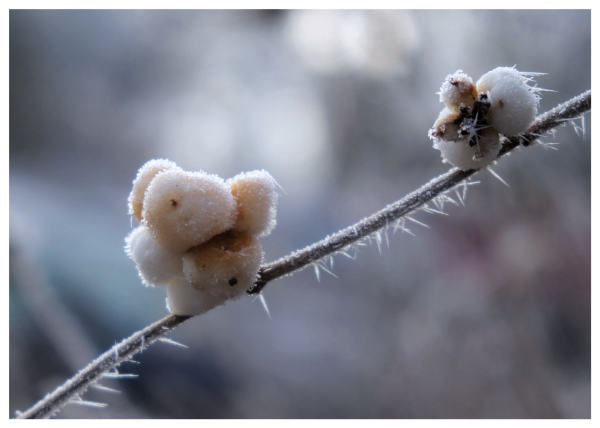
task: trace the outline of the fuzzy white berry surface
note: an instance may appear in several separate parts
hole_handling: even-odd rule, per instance
[[[128,199],[129,209],[129,214],[134,214],[138,221],[142,221],[143,200],[148,186],[152,179],[160,172],[171,169],[180,169],[175,163],[165,159],[154,159],[149,161],[140,168],[136,177],[133,183],[133,187]]]
[[[126,253],[135,263],[143,283],[150,286],[166,285],[175,278],[183,276],[182,253],[170,251],[157,244],[150,234],[146,227],[142,225],[133,230],[126,239]]]
[[[495,128],[499,133],[510,136],[525,132],[533,122],[537,114],[539,105],[539,96],[536,89],[528,84],[537,73],[523,73],[511,67],[498,67],[482,76],[477,82],[477,89],[479,93],[486,93],[491,103],[491,107],[487,117],[489,124]]]
[[[229,186],[220,177],[202,172],[189,172],[178,170],[168,170],[160,173],[151,181],[145,195],[142,215],[145,223],[153,237],[160,245],[172,251],[183,252],[196,245],[203,243],[212,237],[229,229],[234,223],[236,216],[236,205]]]

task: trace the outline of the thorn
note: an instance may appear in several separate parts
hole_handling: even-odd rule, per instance
[[[175,341],[171,339],[165,338],[159,338],[158,341],[169,344],[185,348],[187,348],[189,347],[185,345]]]
[[[124,361],[122,362],[124,363],[128,363],[126,362],[137,364],[141,364],[141,363],[137,361],[130,358],[131,359],[128,359]]]
[[[319,269],[318,265],[315,264],[314,266],[315,272],[317,278],[319,283],[320,283],[320,276]]]
[[[488,165],[487,169],[491,174],[508,187],[510,188],[509,184],[498,174],[490,167]]]
[[[95,384],[89,385],[93,388],[103,391],[116,394],[120,394],[121,392],[121,391],[104,386],[97,383]]]
[[[329,259],[330,264],[330,268],[333,269],[334,265],[334,258],[332,255]]]
[[[431,228],[429,226],[408,216],[405,216],[405,218],[415,223],[427,228]]]

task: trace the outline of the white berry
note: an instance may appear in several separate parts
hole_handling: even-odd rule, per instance
[[[523,73],[511,67],[499,67],[481,76],[476,85],[479,93],[486,93],[491,103],[487,119],[490,125],[494,127],[498,132],[507,136],[511,136],[526,132],[536,117],[539,104],[539,97],[535,88],[528,85],[532,75],[538,73]]]

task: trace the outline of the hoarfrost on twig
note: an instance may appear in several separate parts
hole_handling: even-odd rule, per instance
[[[92,388],[106,392],[112,393],[115,394],[120,394],[121,392],[121,391],[111,388],[104,386],[98,383],[91,385]]]
[[[493,176],[508,187],[510,187],[510,185],[496,172],[490,167],[488,165],[487,169]]]
[[[261,303],[269,318],[270,320],[271,318],[271,317],[269,309],[265,297],[264,299],[264,295],[262,293],[258,296]]]
[[[175,341],[171,339],[165,338],[159,338],[158,341],[176,346],[186,348],[188,348],[188,346]]]
[[[431,228],[429,226],[409,216],[405,216],[405,218],[415,223],[427,228]]]
[[[75,399],[69,402],[69,404],[75,404],[84,406],[89,407],[100,408],[104,408],[108,406],[108,405],[109,404],[90,401],[86,401],[82,400],[79,396]]]
[[[136,378],[139,376],[136,374],[131,374],[111,373],[106,373],[102,375],[105,378],[115,379],[130,378]]]

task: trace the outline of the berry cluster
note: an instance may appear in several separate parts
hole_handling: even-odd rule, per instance
[[[257,238],[269,234],[275,225],[277,195],[275,179],[265,171],[254,171],[240,174],[226,181],[219,177],[202,172],[186,172],[169,160],[160,159],[149,161],[140,168],[128,200],[130,214],[134,215],[141,224],[126,238],[126,253],[135,262],[143,282],[147,285],[167,285],[167,306],[172,313],[179,315],[198,315],[239,296],[255,282],[263,256],[262,249]]]
[[[446,106],[440,114],[429,134],[435,149],[440,150],[444,161],[463,170],[478,169],[488,165],[494,161],[501,147],[500,135],[512,136],[526,131],[535,119],[539,104],[539,88],[528,85],[538,73],[520,72],[512,67],[499,67],[483,75],[475,85],[472,79],[460,70],[453,74],[447,76],[439,91],[440,99]]]

